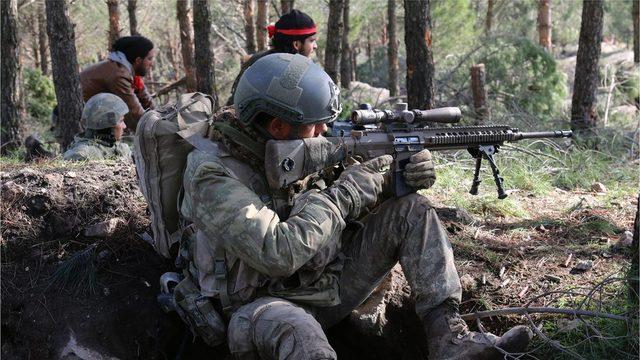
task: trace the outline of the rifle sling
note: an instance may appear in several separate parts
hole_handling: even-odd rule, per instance
[[[261,161],[264,161],[265,153],[265,145],[252,139],[244,133],[227,124],[223,123],[215,123],[211,125],[228,137],[232,141],[248,150],[253,155]]]

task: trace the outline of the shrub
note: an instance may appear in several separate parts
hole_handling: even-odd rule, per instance
[[[41,121],[45,121],[49,119],[52,111],[56,103],[56,98],[52,80],[48,77],[43,75],[39,69],[25,69],[24,74],[24,81],[27,103],[27,110],[30,116]]]

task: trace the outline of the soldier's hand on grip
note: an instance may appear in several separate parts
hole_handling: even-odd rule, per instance
[[[436,179],[435,171],[431,153],[428,148],[410,156],[410,161],[405,168],[404,175],[406,184],[412,187],[422,189],[428,189],[433,185]]]
[[[365,207],[373,205],[377,202],[379,196],[382,192],[388,177],[384,175],[388,172],[388,167],[393,161],[392,155],[384,155],[365,162],[347,167],[340,176],[337,183],[345,188],[351,196],[353,203],[348,214],[350,218],[357,218]]]

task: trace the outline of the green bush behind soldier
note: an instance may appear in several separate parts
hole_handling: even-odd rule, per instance
[[[75,137],[74,141],[63,155],[63,159],[79,161],[88,160],[121,159],[131,161],[132,154],[128,145],[120,141],[127,126],[124,121],[124,117],[129,111],[126,103],[118,96],[108,93],[99,93],[88,100],[84,107],[81,120],[86,130]]]
[[[228,106],[233,105],[233,98],[239,81],[245,70],[259,59],[267,55],[275,53],[281,53],[300,54],[309,58],[317,48],[317,31],[316,26],[312,18],[303,12],[294,9],[288,13],[281,16],[277,22],[267,27],[269,37],[271,38],[271,48],[267,50],[254,54],[246,61],[241,66],[240,72],[237,76],[232,86],[231,95],[227,102]]]
[[[515,327],[501,337],[470,332],[457,311],[462,292],[450,244],[435,211],[426,198],[415,193],[401,198],[389,197],[389,166],[393,158],[387,155],[347,167],[339,176],[326,182],[309,179],[305,187],[294,195],[291,204],[287,195],[269,190],[264,170],[264,145],[267,139],[298,139],[320,136],[340,113],[339,90],[324,71],[303,55],[270,54],[258,60],[244,72],[238,83],[234,98],[235,116],[226,116],[224,122],[214,122],[213,138],[219,150],[214,154],[196,150],[189,154],[183,182],[185,196],[181,204],[181,216],[197,228],[187,247],[189,255],[188,276],[199,289],[199,294],[222,306],[229,321],[227,339],[230,350],[237,359],[333,359],[337,357],[322,329],[333,326],[364,301],[396,263],[400,262],[416,302],[416,311],[425,327],[431,359],[492,359],[501,357],[494,344],[512,353],[524,350],[532,334],[526,326]],[[430,152],[425,150],[412,156],[405,172],[405,178],[410,187],[429,188],[436,179]],[[219,276],[220,259],[224,259],[224,277]]]

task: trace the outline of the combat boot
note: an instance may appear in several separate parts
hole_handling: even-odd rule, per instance
[[[525,326],[515,326],[500,337],[489,333],[481,333],[469,331],[467,324],[459,315],[458,302],[452,299],[448,299],[430,312],[424,319],[424,325],[426,330],[430,360],[470,359],[477,360],[502,359],[504,356],[496,347],[510,353],[520,353],[525,350],[533,335],[530,329]]]

